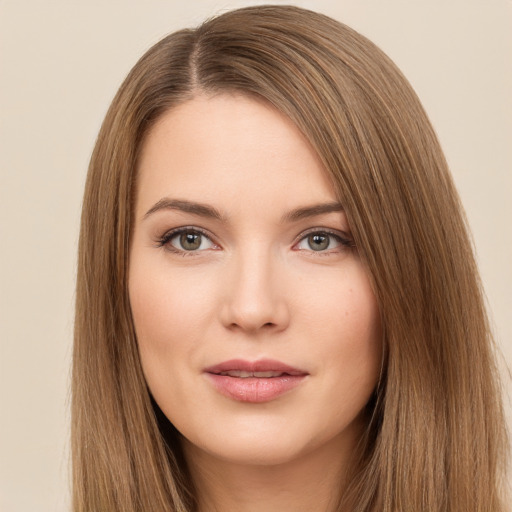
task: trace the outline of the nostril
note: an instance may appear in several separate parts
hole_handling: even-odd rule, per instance
[[[242,293],[228,293],[219,308],[219,315],[222,325],[231,330],[240,330],[248,332],[255,332],[259,330],[263,330],[268,333],[281,330],[287,328],[290,319],[287,302],[268,293],[264,296],[257,293],[248,293],[254,291],[249,289]]]

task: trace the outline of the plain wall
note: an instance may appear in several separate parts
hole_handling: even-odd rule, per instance
[[[81,198],[89,156],[106,109],[125,75],[144,51],[164,35],[179,28],[196,25],[205,18],[223,11],[259,2],[198,0],[192,2],[153,0],[140,1],[0,0],[0,344],[0,510],[5,512],[64,511],[69,509],[68,471],[69,405],[69,381],[73,321],[75,264]],[[512,317],[510,293],[512,282],[512,5],[509,0],[383,0],[304,1],[294,3],[331,15],[372,39],[397,63],[417,91],[437,131],[468,214],[497,338],[504,356],[502,366],[512,360]],[[504,375],[508,395],[512,389],[510,377]]]

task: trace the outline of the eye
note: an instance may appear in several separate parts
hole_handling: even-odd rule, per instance
[[[199,230],[190,228],[184,228],[171,231],[165,234],[159,242],[159,246],[165,246],[171,251],[183,253],[197,252],[217,247],[211,240],[211,239]]]
[[[352,241],[337,234],[324,231],[315,231],[307,234],[296,244],[295,248],[299,250],[305,250],[317,252],[324,252],[329,250],[338,249],[341,247],[352,247]]]

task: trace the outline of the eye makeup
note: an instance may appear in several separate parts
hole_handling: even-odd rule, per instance
[[[183,256],[193,256],[208,250],[222,250],[221,246],[215,243],[211,234],[202,228],[195,226],[182,226],[168,231],[156,240],[156,248],[163,248],[168,251]],[[354,243],[351,237],[347,233],[320,227],[311,228],[297,236],[292,245],[292,250],[297,251],[305,251],[320,255],[326,255],[334,253],[338,253],[354,247]]]

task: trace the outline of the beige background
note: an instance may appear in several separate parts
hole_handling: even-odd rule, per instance
[[[75,260],[81,197],[88,159],[107,106],[124,76],[142,53],[166,33],[196,23],[218,12],[259,2],[198,0],[194,1],[151,0],[141,1],[0,0],[0,216],[1,230],[0,295],[0,407],[0,510],[5,512],[68,511],[69,370],[72,338]],[[419,94],[437,130],[467,210],[498,339],[506,361],[512,361],[511,285],[512,281],[512,4],[511,0],[320,0],[294,2],[330,15],[356,28],[383,48],[406,74]],[[508,376],[505,383],[509,394],[512,388]]]

